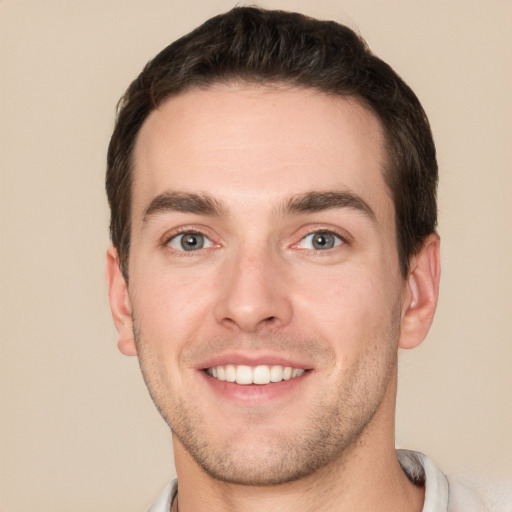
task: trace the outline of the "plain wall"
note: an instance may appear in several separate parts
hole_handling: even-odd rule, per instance
[[[235,0],[0,1],[1,329],[1,511],[101,512],[143,511],[174,473],[170,435],[148,397],[136,361],[119,355],[104,286],[104,255],[108,242],[108,212],[104,190],[105,152],[113,125],[115,103],[146,61],[166,45],[212,15],[233,7]],[[446,472],[476,472],[509,476],[512,470],[512,200],[512,80],[510,54],[512,47],[512,2],[505,0],[416,1],[406,0],[274,1],[259,4],[304,12],[323,18],[332,18],[358,28],[373,50],[397,70],[417,93],[430,118],[438,148],[441,177],[439,195],[443,261],[441,295],[436,321],[427,340],[419,349],[401,354],[397,422],[397,444],[427,452]]]

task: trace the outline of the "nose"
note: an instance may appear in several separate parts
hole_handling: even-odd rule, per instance
[[[293,314],[291,299],[287,293],[285,270],[273,259],[271,254],[267,254],[262,251],[256,255],[253,251],[250,256],[237,255],[228,265],[223,276],[219,291],[219,297],[215,307],[215,316],[217,321],[225,327],[247,333],[253,333],[266,328],[280,329],[289,323]]]

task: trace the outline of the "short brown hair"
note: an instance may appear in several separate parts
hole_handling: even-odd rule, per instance
[[[372,110],[383,126],[387,146],[388,160],[383,174],[391,192],[395,209],[399,264],[404,277],[408,271],[410,257],[420,250],[425,238],[435,231],[437,222],[436,194],[438,175],[435,148],[427,117],[417,97],[389,65],[371,53],[364,40],[348,27],[331,21],[321,21],[296,13],[266,10],[252,7],[239,7],[210,19],[193,31],[168,46],[146,65],[141,73],[131,84],[119,103],[116,123],[108,150],[106,186],[111,212],[110,232],[112,241],[118,251],[124,278],[128,279],[128,259],[130,243],[131,179],[133,152],[138,132],[149,114],[170,96],[193,88],[234,81],[257,83],[287,83],[345,97],[353,97]]]

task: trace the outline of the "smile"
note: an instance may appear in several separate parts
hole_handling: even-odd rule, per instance
[[[253,384],[262,385],[284,381],[299,377],[304,374],[305,370],[298,368],[286,367],[278,365],[260,365],[252,367],[245,365],[228,365],[222,366],[217,366],[206,369],[206,373],[217,380],[236,383],[242,385],[249,385]]]

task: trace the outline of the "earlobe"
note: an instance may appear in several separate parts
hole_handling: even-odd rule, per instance
[[[399,347],[407,349],[416,347],[424,340],[432,323],[437,304],[439,290],[440,270],[440,240],[438,234],[433,234],[428,237],[419,253],[412,258],[409,272],[404,289],[400,340]]]
[[[127,284],[121,271],[119,257],[116,249],[112,246],[107,250],[106,259],[106,279],[110,304],[113,320],[119,335],[118,342],[118,348],[124,355],[133,356],[137,355],[136,345],[133,332],[133,326],[131,302],[129,297]]]

